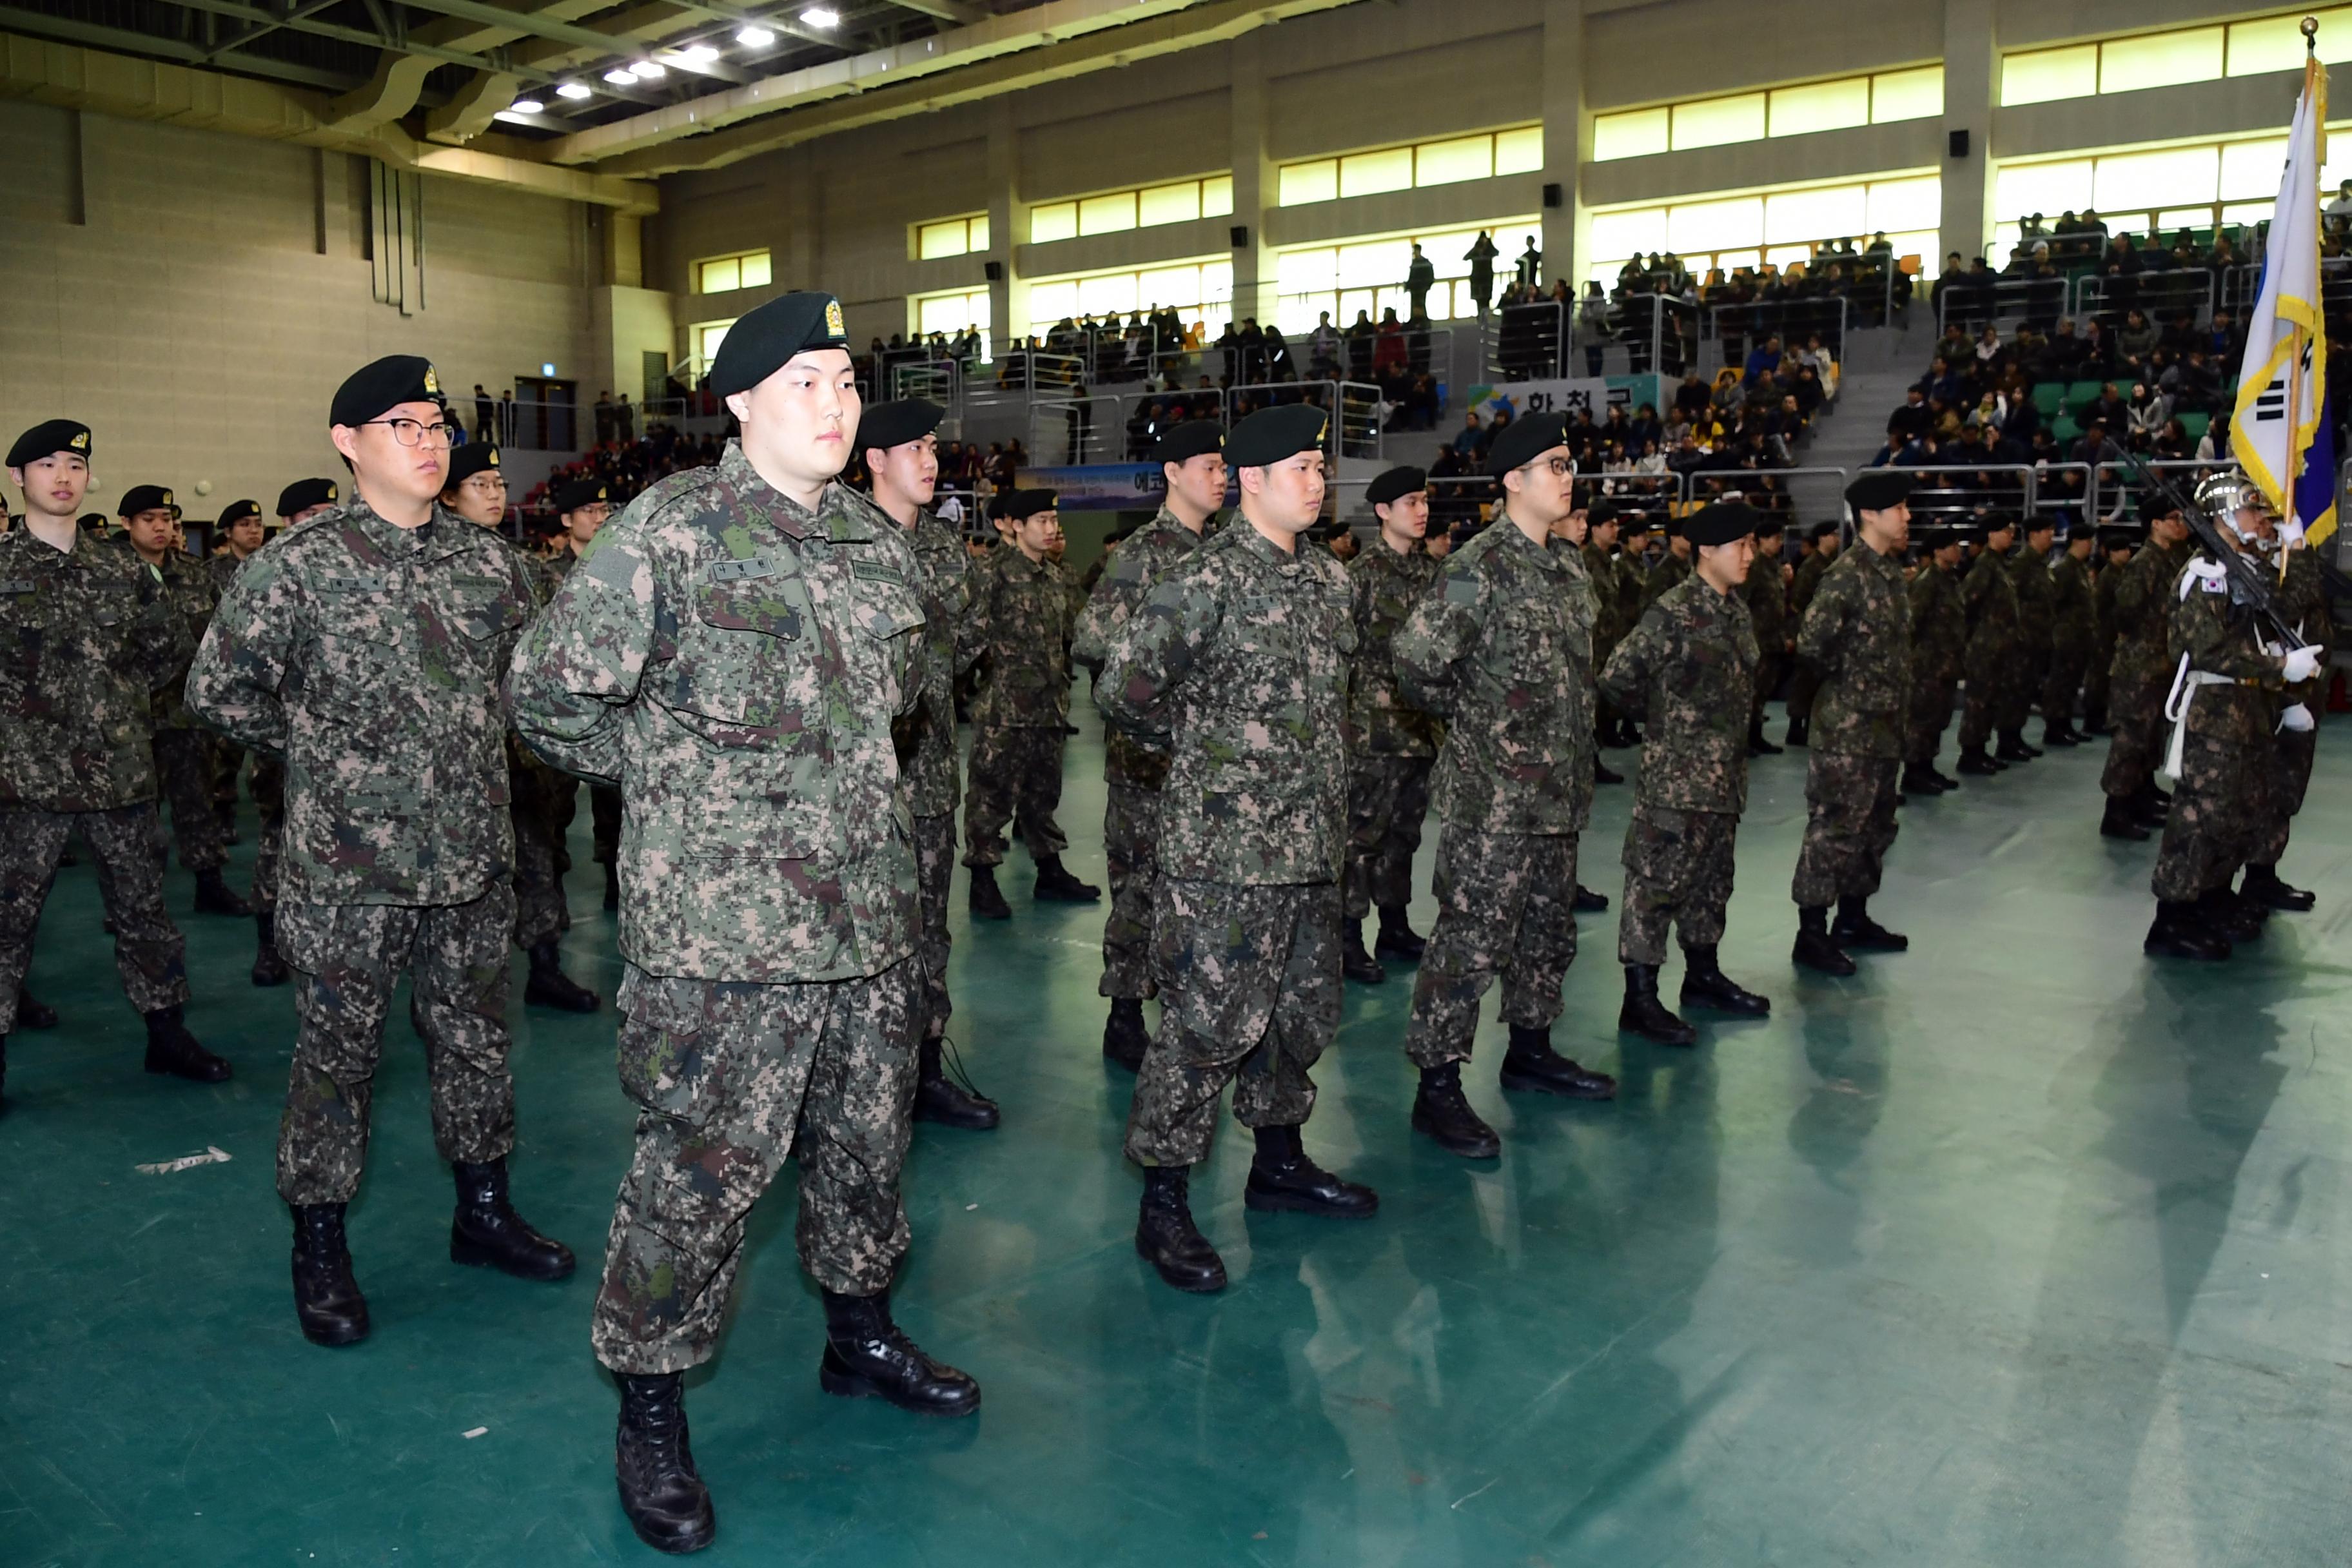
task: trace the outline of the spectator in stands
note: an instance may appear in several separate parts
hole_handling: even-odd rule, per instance
[[[1482,318],[1488,315],[1494,290],[1494,264],[1500,254],[1488,231],[1481,229],[1473,246],[1463,258],[1470,262],[1469,289],[1477,314]]]
[[[2329,217],[2352,216],[2352,179],[2346,179],[2339,183],[2338,192],[2326,205],[2323,210],[2324,216]]]
[[[2172,423],[2170,402],[2159,389],[2137,381],[2132,387],[2125,416],[2125,427],[2130,447],[2135,451],[2145,453],[2151,451],[2166,426]]]
[[[1411,315],[1426,316],[1428,293],[1434,285],[1434,267],[1423,254],[1422,245],[1415,243],[1411,246],[1411,255],[1404,284],[1411,308]]]
[[[1782,342],[1777,334],[1770,334],[1747,356],[1741,379],[1744,385],[1753,386],[1779,367],[1783,353]]]
[[[1465,411],[1464,428],[1456,434],[1448,449],[1461,456],[1467,457],[1480,450],[1482,446],[1483,426],[1475,406]]]
[[[2126,456],[2124,448],[2109,437],[2107,425],[2103,421],[2094,418],[2084,426],[2082,436],[2068,457],[2069,461],[2091,465],[2122,461]]]
[[[1584,342],[1588,375],[1595,380],[1603,375],[1603,350],[1611,332],[1611,308],[1598,279],[1587,281],[1584,295],[1579,304],[1576,323]]]
[[[1386,309],[1375,334],[1371,362],[1371,379],[1386,388],[1391,380],[1402,374],[1406,366],[1406,353],[1403,332],[1393,308]]]
[[[1906,402],[1889,416],[1888,427],[1897,445],[1924,436],[1932,428],[1934,416],[1929,407],[1926,389],[1922,384],[1916,384],[1906,390]]]
[[[2179,411],[2212,413],[2220,406],[2221,382],[2204,348],[2192,348],[2181,362],[2166,369],[2159,382],[2159,388],[2169,399],[2173,408]]]
[[[1541,253],[1535,236],[1530,235],[1526,237],[1526,247],[1516,260],[1516,282],[1525,289],[1540,286]]]
[[[1318,321],[1309,340],[1309,373],[1312,379],[1337,379],[1339,372],[1339,335],[1331,323],[1330,311],[1318,312]]]
[[[1360,310],[1357,318],[1345,333],[1346,359],[1349,379],[1367,383],[1372,379],[1374,353],[1379,331],[1372,322],[1367,310]]]

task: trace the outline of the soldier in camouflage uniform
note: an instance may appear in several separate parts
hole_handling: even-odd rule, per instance
[[[1438,563],[1420,549],[1429,520],[1425,473],[1421,468],[1398,467],[1375,477],[1364,494],[1379,522],[1380,535],[1347,567],[1356,644],[1349,680],[1349,854],[1343,890],[1343,973],[1350,979],[1377,984],[1386,973],[1363,940],[1360,925],[1370,909],[1379,909],[1378,953],[1417,963],[1426,945],[1407,921],[1412,868],[1429,804],[1431,771],[1444,731],[1438,720],[1411,704],[1399,690],[1391,654],[1393,637],[1438,576]]]
[[[257,500],[240,500],[225,508],[215,526],[226,538],[227,548],[214,554],[203,563],[215,603],[225,593],[243,563],[267,542],[263,521]],[[212,776],[212,796],[226,843],[236,844],[236,816],[238,775],[245,761],[244,750],[215,731],[204,731]]]
[[[2111,618],[2117,640],[2110,668],[2109,713],[2113,732],[2100,783],[2105,800],[2100,833],[2105,837],[2141,841],[2166,824],[2170,800],[2153,782],[2165,745],[2164,707],[2178,665],[2168,647],[2170,609],[2176,601],[2176,585],[2189,557],[2189,528],[2176,507],[2152,511],[2147,540],[2126,565],[2108,568],[2116,579]]]
[[[1638,596],[1630,602],[1621,589],[1616,546],[1621,528],[1621,516],[1615,502],[1604,497],[1594,499],[1586,509],[1586,542],[1580,549],[1595,605],[1593,668],[1599,670],[1638,618]],[[1627,720],[1604,695],[1596,694],[1596,742],[1603,748],[1631,744]]]
[[[2093,584],[2093,645],[2086,666],[2083,691],[2084,720],[2082,729],[2086,737],[2108,733],[2112,662],[2119,638],[2115,616],[2115,595],[2123,575],[2120,568],[2130,561],[2135,546],[2132,537],[2123,531],[2101,529],[2098,534],[2098,549]]]
[[[189,655],[188,628],[156,578],[129,555],[79,529],[76,513],[89,485],[92,437],[87,426],[61,418],[37,425],[16,439],[6,457],[7,479],[25,498],[25,526],[0,534],[0,1083],[5,1081],[6,1039],[19,1026],[49,1027],[57,1017],[24,990],[37,924],[68,836],[78,833],[96,858],[103,906],[115,929],[115,962],[128,998],[147,1023],[146,1070],[211,1083],[228,1079],[230,1065],[198,1044],[181,1016],[189,994],[183,939],[163,907],[160,865],[152,847],[156,781],[150,734],[152,694],[179,676]]]
[[[506,738],[510,815],[514,835],[515,943],[528,957],[527,1002],[582,1013],[596,1011],[600,998],[562,973],[557,937],[567,922],[561,876],[560,843],[551,805],[562,776],[525,749],[510,729]],[[556,580],[541,559],[514,546],[498,532],[506,513],[508,494],[497,446],[478,440],[454,449],[439,502],[452,515],[480,527],[512,561],[529,587],[534,610],[551,597]],[[573,481],[602,493],[602,481]]]
[[[1717,953],[1733,885],[1735,839],[1747,798],[1748,731],[1759,654],[1741,586],[1752,565],[1758,515],[1744,500],[1713,503],[1683,521],[1682,532],[1695,552],[1693,574],[1657,601],[1599,677],[1601,689],[1643,721],[1647,742],[1623,852],[1626,880],[1620,920],[1619,959],[1626,976],[1619,1028],[1665,1045],[1693,1045],[1697,1032],[1660,1001],[1657,982],[1670,925],[1676,931],[1686,961],[1681,1002],[1749,1016],[1769,1013],[1769,1000],[1738,985],[1721,972]]]
[[[1392,647],[1402,694],[1447,723],[1433,781],[1442,823],[1435,885],[1440,914],[1417,973],[1405,1049],[1421,1074],[1411,1124],[1450,1151],[1473,1159],[1496,1155],[1500,1141],[1464,1098],[1459,1066],[1470,1058],[1484,993],[1500,977],[1510,1044],[1500,1070],[1503,1087],[1586,1099],[1612,1098],[1615,1081],[1559,1055],[1549,1042],[1566,971],[1574,959],[1577,839],[1588,823],[1593,789],[1591,640],[1593,604],[1576,539],[1554,541],[1577,512],[1564,417],[1540,414],[1515,422],[1492,444],[1487,468],[1501,479],[1503,497],[1488,527],[1446,557],[1436,590],[1422,597]]]
[[[526,742],[570,773],[619,783],[623,798],[619,1075],[638,1112],[635,1157],[619,1192],[591,1332],[594,1352],[621,1384],[615,1483],[640,1538],[667,1552],[696,1550],[715,1535],[715,1511],[690,1454],[680,1374],[713,1356],[740,1262],[747,1217],[789,1157],[799,1162],[799,1259],[822,1289],[827,1326],[821,1386],[950,1415],[977,1411],[979,1385],[923,1354],[890,1320],[887,1289],[910,1241],[898,1182],[909,1140],[923,983],[920,894],[898,723],[925,698],[921,567],[902,529],[836,478],[849,459],[861,407],[837,300],[794,291],[755,308],[731,327],[707,381],[741,426],[719,463],[658,481],[599,533],[517,650],[508,689]]]
[[[1760,513],[1758,519],[1754,561],[1740,590],[1759,650],[1748,742],[1749,756],[1781,754],[1783,748],[1768,741],[1763,727],[1765,706],[1787,678],[1793,645],[1793,627],[1788,609],[1788,586],[1782,559],[1784,527],[1776,514]]]
[[[1103,938],[1103,973],[1097,990],[1111,1002],[1101,1047],[1105,1058],[1139,1071],[1150,1039],[1141,1004],[1154,994],[1150,961],[1151,927],[1157,879],[1155,845],[1160,791],[1170,759],[1145,738],[1115,726],[1105,727],[1105,850],[1112,894]],[[1158,579],[1195,552],[1213,524],[1227,487],[1223,426],[1213,419],[1175,425],[1161,436],[1152,450],[1167,491],[1153,521],[1121,541],[1074,627],[1072,657],[1098,676],[1108,647]]]
[[[2151,880],[2158,909],[2143,945],[2148,953],[2199,960],[2227,959],[2234,944],[2259,937],[2273,903],[2231,889],[2236,871],[2263,850],[2278,812],[2274,796],[2282,784],[2273,736],[2284,688],[2314,679],[2326,652],[2312,645],[2275,653],[2266,639],[2271,630],[2220,561],[2200,552],[2183,570],[2170,594],[2168,647],[2176,663],[2177,721],[2167,768],[2178,780]],[[2209,479],[2200,488],[2199,503],[2218,523],[2228,545],[2254,561],[2275,547],[2275,524],[2268,504],[2252,483],[2235,474]]]
[[[1963,533],[1953,530],[1932,541],[1908,588],[1912,682],[1908,701],[1901,793],[1934,795],[1958,787],[1958,781],[1938,772],[1934,764],[1953,714],[1955,694],[1966,668],[1968,626],[1957,572],[1966,546]]]
[[[1867,900],[1878,889],[1885,855],[1896,837],[1897,783],[1911,682],[1909,608],[1902,565],[1908,535],[1908,475],[1870,468],[1848,486],[1844,496],[1856,519],[1857,542],[1823,574],[1800,627],[1798,658],[1818,672],[1806,791],[1810,816],[1791,884],[1801,924],[1792,956],[1798,964],[1837,976],[1856,973],[1848,948],[1902,951],[1908,940],[1881,926],[1867,912]]]
[[[1671,518],[1665,525],[1666,549],[1646,574],[1640,611],[1634,618],[1634,622],[1668,592],[1689,577],[1692,572],[1692,547],[1684,534],[1680,520]]]
[[[2051,586],[2051,658],[2041,693],[2044,745],[2076,745],[2089,738],[2074,727],[2074,718],[2096,637],[2092,581],[2088,566],[2094,542],[2091,528],[2084,525],[2071,530],[2063,550],[2048,572]]]
[[[1085,902],[1099,899],[1100,889],[1074,877],[1060,861],[1067,842],[1054,816],[1061,795],[1065,733],[1069,704],[1071,608],[1066,578],[1050,555],[1061,531],[1053,491],[1025,489],[1005,500],[1011,542],[993,551],[976,574],[971,613],[982,650],[982,681],[972,709],[973,735],[965,811],[965,865],[971,872],[970,910],[982,919],[1010,919],[1011,912],[994,877],[1005,855],[1004,828],[1010,821],[1020,833],[1037,868],[1034,897],[1040,901]]]
[[[1257,1141],[1244,1201],[1250,1208],[1361,1217],[1376,1211],[1376,1194],[1319,1168],[1304,1152],[1300,1131],[1316,1100],[1310,1069],[1335,1036],[1340,1005],[1339,880],[1346,859],[1346,680],[1354,640],[1345,573],[1328,552],[1300,542],[1322,509],[1329,416],[1308,405],[1283,405],[1246,416],[1232,428],[1225,452],[1241,485],[1240,519],[1159,579],[1108,647],[1098,698],[1107,720],[1149,738],[1171,758],[1160,802],[1154,947],[1164,1025],[1147,1052],[1130,1110],[1125,1152],[1146,1170],[1136,1247],[1175,1289],[1203,1292],[1223,1289],[1226,1270],[1189,1213],[1188,1174],[1211,1151],[1222,1090],[1234,1083],[1234,1114]]]
[[[256,986],[271,987],[287,983],[291,974],[276,943],[276,916],[285,826],[285,765],[282,756],[256,752],[251,787],[261,827],[254,865],[252,899],[257,931],[257,956],[249,978]],[[338,482],[314,478],[288,486],[278,499],[280,534],[339,504],[342,494]]]
[[[554,582],[560,584],[614,510],[605,487],[593,481],[578,481],[557,498],[559,525],[555,553],[541,564]],[[619,789],[601,781],[585,785],[591,805],[593,861],[604,868],[603,908],[616,911],[619,899],[617,863],[622,808]],[[558,879],[571,866],[567,836],[575,818],[582,780],[551,772],[551,808],[558,855]],[[561,505],[565,500],[575,503],[567,508]]]
[[[1814,549],[1796,566],[1790,591],[1789,612],[1791,627],[1801,626],[1822,580],[1840,552],[1843,542],[1837,523],[1827,522],[1816,525],[1811,535]],[[1786,737],[1787,745],[1801,746],[1809,744],[1810,721],[1818,677],[1791,652],[1792,668],[1786,708],[1789,720]]]
[[[294,1214],[292,1277],[299,1325],[315,1343],[343,1346],[365,1338],[370,1323],[345,1240],[344,1214],[362,1180],[384,1017],[403,973],[412,978],[411,1018],[425,1043],[437,1150],[456,1167],[451,1259],[548,1281],[572,1273],[572,1253],[529,1227],[509,1202],[506,1162],[514,1143],[506,947],[513,930],[512,841],[499,675],[532,602],[522,569],[502,542],[438,507],[450,434],[433,367],[415,356],[386,356],[347,378],[331,403],[330,437],[354,470],[354,497],[288,532],[240,574],[220,605],[188,678],[188,702],[199,718],[250,748],[283,758],[287,780],[278,949],[298,976],[296,1039],[278,1150],[278,1189]]]
[[[2016,582],[2005,561],[2016,533],[2012,521],[1997,517],[1987,523],[1980,550],[1961,581],[1961,600],[1969,629],[1964,658],[1966,698],[1958,738],[1958,773],[1989,776],[2006,770],[2008,762],[1988,753],[1987,748],[2008,700],[2006,693],[2018,668]]]
[[[2273,910],[2307,911],[2315,905],[2315,895],[2282,880],[2276,868],[2288,844],[2292,820],[2303,805],[2315,760],[2316,722],[2326,705],[2318,669],[2309,679],[2286,686],[2280,696],[2281,712],[2272,741],[2278,768],[2270,794],[2268,823],[2250,850],[2241,891],[2242,900]],[[2274,606],[2283,619],[2297,628],[2304,645],[2326,647],[2333,635],[2332,615],[2315,552],[2307,542],[2296,542],[2289,546],[2283,577],[2273,595]]]
[[[937,430],[945,410],[923,399],[906,399],[865,409],[856,437],[877,508],[898,525],[916,559],[925,624],[921,688],[917,703],[895,721],[913,828],[921,921],[919,951],[924,984],[918,1006],[918,1072],[912,1111],[915,1119],[972,1131],[997,1127],[1001,1114],[995,1103],[948,1078],[943,1068],[946,1026],[952,1009],[946,974],[952,944],[948,921],[950,881],[956,859],[957,741],[952,691],[955,676],[978,656],[977,626],[971,613],[973,569],[961,536],[929,510],[940,471]]]
[[[2034,700],[2042,694],[2053,661],[2056,595],[2048,562],[2055,528],[2048,517],[2029,514],[2025,523],[2025,547],[2008,563],[2017,602],[2017,642],[2011,673],[2001,688],[1995,721],[2000,741],[1994,756],[2011,763],[2033,760],[2043,752],[2025,742],[2022,732]]]

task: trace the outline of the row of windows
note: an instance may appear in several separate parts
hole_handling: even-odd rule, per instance
[[[1940,116],[1943,111],[1944,69],[1932,66],[1702,100],[1596,117],[1593,161],[1599,162],[1818,132]]]
[[[2102,215],[2148,214],[2164,208],[2197,209],[2205,216],[2159,220],[2170,226],[2200,226],[2213,220],[2210,209],[2221,204],[2247,204],[2224,214],[2223,222],[2258,221],[2269,217],[2278,191],[2287,144],[2284,136],[2106,155],[2001,164],[1994,173],[1994,213],[2006,221],[2038,213],[2053,219],[2065,212],[2095,209]],[[2352,145],[2332,146],[2330,159],[2320,174],[2322,193],[2332,193],[2340,180],[2352,176]]]
[[[1233,288],[1233,263],[1229,258],[1161,265],[1142,268],[1035,280],[1028,289],[1028,331],[1041,335],[1062,319],[1118,312],[1123,315],[1157,307],[1175,310],[1187,324],[1205,319],[1211,336],[1220,332],[1229,316]]]
[[[1934,254],[1941,210],[1941,181],[1933,174],[1895,176],[1843,184],[1742,193],[1703,200],[1595,212],[1586,276],[1611,287],[1624,262],[1636,255],[1674,252],[1697,271],[1695,257],[1727,254],[1737,258],[1716,263],[1728,267],[1808,260],[1811,242],[1853,237],[1860,247],[1873,233],[1885,232],[1898,254]]]
[[[699,261],[696,267],[697,289],[699,293],[710,294],[768,285],[772,281],[771,251],[763,249]]]
[[[1203,178],[1083,197],[1070,201],[1036,205],[1030,210],[1029,238],[1034,244],[1229,215],[1232,210],[1232,179],[1227,174]]]
[[[2008,55],[2002,60],[2000,102],[2005,107],[2293,69],[2304,64],[2306,47],[2298,25],[2304,13],[2290,12],[2253,21],[2200,26]],[[2318,11],[2317,56],[2326,64],[2352,59],[2352,5]]]
[[[921,260],[945,258],[988,250],[990,243],[990,224],[985,213],[923,223],[913,227],[912,258]]]
[[[1276,205],[1289,206],[1405,189],[1442,185],[1516,174],[1539,172],[1543,165],[1543,130],[1538,125],[1387,148],[1282,165],[1278,172]]]

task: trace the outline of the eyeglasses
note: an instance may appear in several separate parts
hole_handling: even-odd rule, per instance
[[[362,422],[390,426],[394,438],[402,446],[413,447],[427,444],[444,447],[451,445],[454,434],[453,426],[443,421],[427,426],[404,416]]]
[[[1552,458],[1526,465],[1529,469],[1545,471],[1556,478],[1568,478],[1575,473],[1575,466],[1572,458]]]

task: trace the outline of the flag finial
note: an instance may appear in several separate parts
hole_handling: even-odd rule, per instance
[[[2300,20],[2299,28],[2306,42],[2307,54],[2315,53],[2315,36],[2318,29],[2318,18],[2314,16],[2305,16]]]

